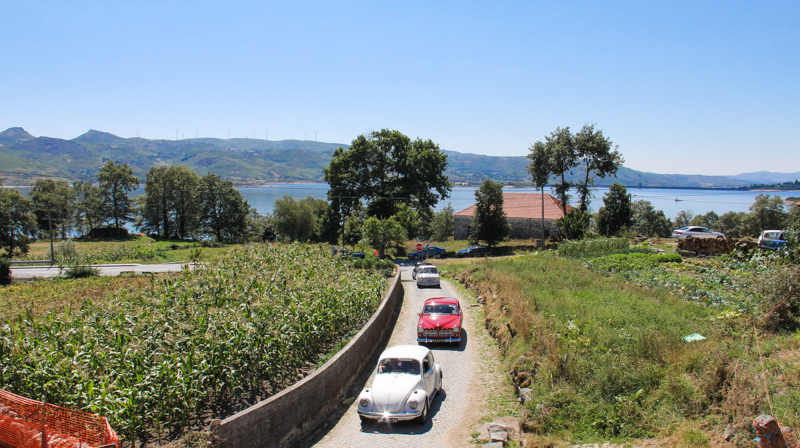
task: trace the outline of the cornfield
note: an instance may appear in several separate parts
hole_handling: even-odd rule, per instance
[[[48,314],[38,319],[27,313],[0,324],[0,388],[35,399],[106,416],[118,433],[129,440],[160,438],[162,434],[175,433],[206,418],[225,416],[237,408],[267,397],[297,380],[298,370],[368,319],[380,301],[385,285],[384,276],[373,270],[354,270],[349,261],[330,257],[328,250],[316,246],[294,245],[286,246],[263,246],[233,251],[176,278],[158,280],[141,292],[120,292],[104,303],[84,302],[81,306]]]

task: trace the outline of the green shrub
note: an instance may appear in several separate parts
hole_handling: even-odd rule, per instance
[[[0,257],[0,286],[6,286],[11,284],[11,279],[10,260],[6,257]]]
[[[69,279],[74,279],[91,277],[100,275],[99,270],[89,265],[83,265],[75,264],[68,267],[62,271],[62,276]]]

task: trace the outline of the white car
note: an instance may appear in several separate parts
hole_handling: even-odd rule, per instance
[[[427,347],[416,345],[402,345],[388,348],[381,354],[372,386],[363,390],[358,398],[358,407],[357,411],[362,422],[392,422],[413,420],[419,424],[425,424],[428,418],[428,412],[435,396],[442,388],[442,373],[440,365],[435,363],[433,354]]]
[[[706,228],[698,226],[687,226],[673,231],[672,234],[672,238],[680,240],[685,239],[690,237],[695,238],[710,238],[725,239],[725,233],[714,232]]]
[[[416,275],[415,277],[418,287],[430,286],[440,287],[440,278],[437,267],[433,265],[421,265],[416,268]]]

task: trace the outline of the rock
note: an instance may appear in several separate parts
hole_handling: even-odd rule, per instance
[[[505,426],[498,425],[491,425],[490,428],[490,442],[501,442],[504,446],[508,441],[508,433]]]
[[[521,403],[523,404],[531,399],[532,389],[528,388],[520,388],[519,391],[519,398]]]

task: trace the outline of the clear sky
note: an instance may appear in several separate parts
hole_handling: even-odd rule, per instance
[[[19,125],[34,135],[72,139],[92,128],[125,137],[160,139],[215,137],[306,139],[349,144],[358,134],[388,128],[438,143],[444,150],[508,156],[527,155],[530,145],[559,127],[578,128],[592,122],[619,146],[629,168],[658,173],[726,175],[762,171],[800,172],[800,2],[703,1],[559,2],[332,1],[328,2],[0,1],[0,130]]]

